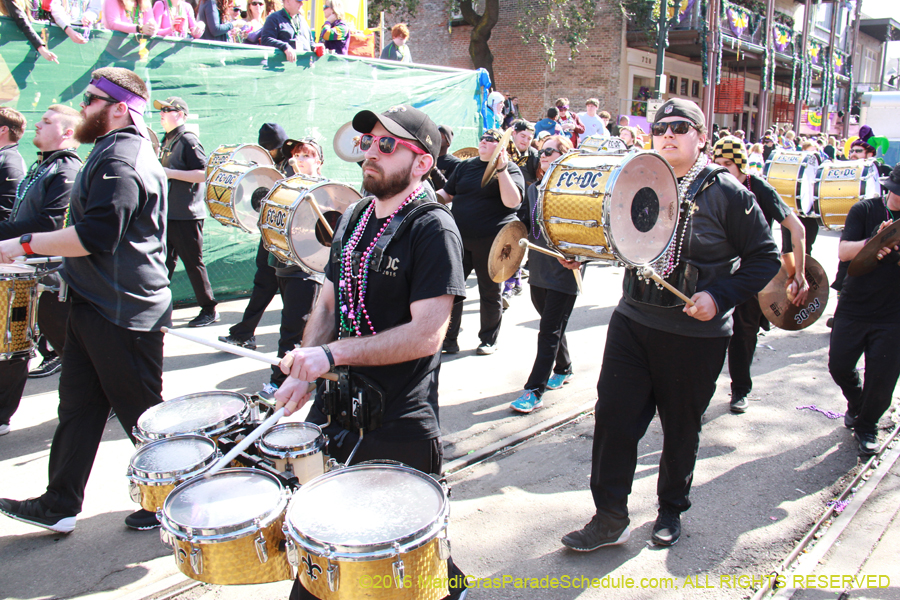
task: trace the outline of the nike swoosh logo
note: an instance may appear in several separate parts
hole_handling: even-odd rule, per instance
[[[116,179],[122,178],[119,176],[107,176],[107,174],[103,174],[103,177],[101,177],[105,180]]]
[[[8,182],[13,182],[18,181],[18,179],[12,178],[7,177],[6,180]]]
[[[70,184],[74,183],[74,180],[72,180],[64,179],[64,184]]]
[[[749,215],[752,211],[752,207],[745,210],[745,214]]]

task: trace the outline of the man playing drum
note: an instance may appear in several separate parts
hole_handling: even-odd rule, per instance
[[[353,128],[363,133],[360,146],[365,152],[363,187],[372,195],[345,211],[337,227],[324,284],[303,336],[303,347],[293,351],[289,377],[275,394],[278,404],[292,413],[309,400],[308,383],[333,370],[349,376],[347,389],[320,388],[308,420],[321,425],[332,422],[322,430],[329,436],[329,455],[344,463],[359,442],[352,463],[375,459],[397,460],[426,473],[441,474],[443,455],[438,413],[438,381],[442,341],[448,325],[453,302],[465,296],[461,237],[451,215],[431,198],[422,183],[435,164],[441,140],[437,126],[422,111],[402,104],[379,115],[365,110],[353,118]],[[340,408],[378,416],[378,422],[349,423]],[[296,583],[291,598],[312,598],[306,590]],[[362,397],[361,406],[353,402]]]
[[[761,210],[770,229],[774,220],[791,234],[788,239],[793,252],[794,279],[791,285],[792,303],[798,307],[805,304],[809,289],[805,276],[805,228],[798,218],[781,200],[775,189],[762,178],[747,174],[748,156],[743,141],[737,137],[727,136],[720,139],[714,146],[713,157],[715,163],[726,168],[730,174],[750,190]],[[736,306],[733,315],[733,334],[728,347],[728,362],[731,379],[731,391],[730,412],[737,414],[744,413],[748,407],[747,397],[752,389],[752,381],[750,372],[760,326],[768,329],[768,322],[764,316],[756,295]]]
[[[74,136],[81,119],[79,112],[67,106],[53,104],[35,126],[34,145],[39,149],[38,158],[18,185],[15,194],[15,200],[9,220],[0,223],[0,240],[18,239],[21,235],[32,232],[54,231],[63,227],[71,189],[82,162],[75,151],[79,145]],[[27,381],[27,358],[0,361],[0,381],[4,382],[0,390],[0,436],[9,433],[9,419],[17,409]],[[38,321],[41,333],[49,338],[50,344],[59,352],[63,352],[68,305],[59,301],[56,293],[47,291],[41,295],[38,313]]]
[[[722,175],[723,169],[709,165],[705,116],[695,103],[681,99],[670,99],[657,110],[652,128],[654,148],[669,162],[679,180],[680,220],[669,250],[653,265],[659,274],[693,300],[693,306],[685,306],[677,297],[648,280],[639,279],[636,269],[626,269],[622,298],[611,317],[598,386],[590,485],[597,513],[585,527],[562,537],[563,545],[580,552],[623,543],[629,538],[628,498],[636,469],[638,444],[658,410],[664,437],[659,469],[659,513],[650,537],[656,545],[670,546],[677,542],[681,533],[680,514],[690,508],[689,492],[699,444],[701,417],[715,391],[715,381],[723,366],[731,328],[732,309],[762,289],[780,268],[776,247],[762,213],[751,194],[732,177]]]
[[[32,254],[66,257],[63,276],[68,285],[71,302],[59,392],[59,421],[50,450],[48,488],[41,497],[22,501],[0,499],[0,512],[27,523],[63,533],[71,532],[81,511],[85,486],[112,407],[129,438],[140,414],[162,400],[163,326],[170,324],[171,299],[165,261],[166,205],[167,180],[149,139],[142,115],[150,97],[145,82],[125,68],[106,67],[94,71],[82,104],[83,121],[74,134],[80,143],[95,143],[92,153],[76,178],[70,198],[69,226],[59,231],[23,235],[19,239],[0,242],[0,262],[7,263],[17,256]],[[143,510],[126,517],[126,524],[139,530],[159,526],[154,514]]]

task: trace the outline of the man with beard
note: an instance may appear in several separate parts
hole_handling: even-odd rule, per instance
[[[434,201],[423,184],[433,167],[440,147],[440,133],[430,117],[410,106],[401,104],[379,115],[365,110],[353,117],[353,128],[363,133],[360,146],[366,153],[363,165],[364,187],[371,195],[343,214],[336,230],[325,282],[303,336],[303,347],[293,351],[289,377],[274,396],[291,414],[309,400],[308,383],[333,370],[349,377],[351,391],[345,394],[341,386],[321,386],[308,420],[326,427],[330,456],[344,463],[357,444],[353,464],[374,459],[396,460],[426,473],[441,474],[443,455],[438,413],[438,378],[442,338],[448,326],[452,304],[465,295],[461,238],[450,213]],[[382,406],[380,422],[350,422],[350,395],[364,397],[359,415]],[[291,598],[315,598],[296,582]]]
[[[0,107],[0,223],[7,220],[15,200],[16,188],[25,173],[25,163],[18,150],[18,142],[24,132],[26,125],[26,120],[22,114],[8,107]]]
[[[61,105],[52,105],[35,126],[34,145],[39,149],[38,158],[17,187],[10,217],[7,221],[0,223],[0,240],[10,240],[30,232],[54,231],[62,228],[69,203],[70,190],[82,163],[75,151],[79,144],[74,138],[75,130],[81,119],[80,114],[72,108]],[[4,384],[0,392],[0,435],[8,434],[10,418],[17,409],[28,378],[28,358],[24,357],[0,361],[0,380]],[[58,301],[56,292],[46,291],[41,294],[38,311],[38,321],[41,333],[49,338],[50,343],[56,350],[63,351],[68,305]],[[45,276],[44,284],[59,285],[58,274]]]
[[[140,414],[162,400],[163,327],[170,323],[171,300],[165,263],[166,203],[167,180],[149,139],[142,115],[150,95],[144,82],[135,73],[123,68],[108,67],[95,70],[82,102],[83,123],[76,129],[75,138],[82,143],[96,143],[73,185],[66,228],[57,231],[22,235],[19,239],[0,242],[0,262],[11,262],[16,255],[33,254],[65,257],[63,277],[68,284],[71,302],[59,389],[59,422],[51,445],[49,463],[49,482],[46,492],[38,498],[21,501],[0,499],[0,511],[17,520],[62,533],[72,532],[82,507],[84,491],[111,407],[129,438]],[[139,530],[159,526],[153,513],[142,510],[126,517],[126,524]]]

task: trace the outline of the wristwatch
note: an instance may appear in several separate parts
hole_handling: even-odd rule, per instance
[[[23,249],[28,256],[36,253],[31,249],[30,244],[32,240],[33,235],[29,233],[23,235],[19,238],[19,242]]]

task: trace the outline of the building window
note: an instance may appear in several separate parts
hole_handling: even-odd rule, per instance
[[[700,82],[695,80],[693,81],[692,82],[692,93],[691,95],[696,98],[700,98]]]
[[[678,78],[675,76],[670,76],[669,80],[668,91],[671,94],[675,94],[677,91],[677,82]]]
[[[688,96],[688,85],[689,81],[686,77],[681,79],[680,94],[682,96]]]
[[[759,94],[754,94],[753,97],[753,106],[757,108],[759,107]]]
[[[744,95],[744,104],[745,106],[749,106],[751,101],[751,93],[749,92],[745,92]]]

